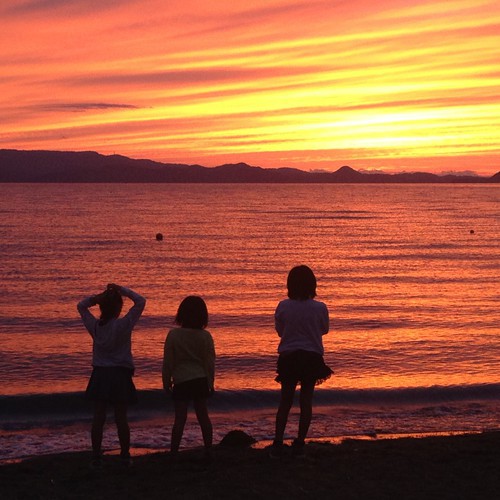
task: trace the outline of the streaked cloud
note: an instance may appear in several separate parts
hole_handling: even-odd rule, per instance
[[[92,13],[115,8],[127,3],[136,3],[137,0],[108,0],[104,2],[99,0],[10,0],[0,7],[0,12],[6,15],[36,15],[40,13],[47,14],[53,14],[62,11],[66,14],[71,13],[79,14],[86,13]]]
[[[404,0],[301,1],[259,0],[249,3],[236,0],[218,2],[139,0],[100,2],[73,0],[12,1],[0,10],[5,15],[0,40],[0,147],[27,149],[82,149],[169,161],[214,165],[228,161],[244,161],[269,167],[334,168],[346,163],[356,168],[451,170],[475,170],[490,174],[500,170],[500,4],[487,0],[422,1],[411,4]]]
[[[43,111],[78,111],[76,112],[84,111],[97,110],[120,109],[136,109],[136,106],[125,104],[103,103],[89,103],[84,102],[80,103],[69,103],[47,104],[42,106]]]

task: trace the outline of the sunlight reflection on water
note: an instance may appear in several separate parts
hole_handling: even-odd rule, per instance
[[[452,185],[12,185],[0,185],[0,249],[3,257],[0,279],[5,298],[0,316],[2,364],[0,368],[5,393],[68,391],[84,389],[90,368],[90,339],[79,323],[75,306],[78,300],[112,281],[128,285],[148,297],[147,309],[133,337],[139,389],[160,388],[159,374],[164,338],[180,301],[186,294],[200,294],[206,299],[211,316],[210,325],[218,353],[218,384],[221,389],[277,388],[273,380],[277,339],[272,321],[275,304],[285,296],[286,274],[291,266],[306,262],[318,274],[318,298],[329,305],[333,330],[325,337],[326,359],[336,372],[328,387],[414,387],[441,384],[472,384],[500,381],[500,354],[498,302],[500,224],[498,214],[500,189],[496,186]],[[162,232],[164,241],[156,242],[155,233]]]

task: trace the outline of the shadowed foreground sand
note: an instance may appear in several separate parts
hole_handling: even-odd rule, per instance
[[[32,498],[43,499],[79,498],[84,499],[157,499],[161,498],[216,499],[266,498],[391,499],[500,499],[500,431],[482,434],[414,439],[410,438],[377,441],[349,440],[339,445],[312,442],[308,444],[306,458],[293,458],[289,454],[278,460],[269,458],[267,449],[245,449],[215,447],[213,461],[207,465],[200,460],[200,452],[196,450],[183,451],[174,464],[164,452],[135,457],[132,468],[121,467],[115,456],[106,456],[103,469],[96,471],[89,469],[89,453],[79,453],[48,456],[0,466],[0,496],[3,500]]]

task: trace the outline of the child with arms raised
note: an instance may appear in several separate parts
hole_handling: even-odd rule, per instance
[[[136,390],[132,378],[134,371],[134,366],[131,349],[131,339],[132,331],[144,310],[146,299],[130,289],[114,284],[109,284],[104,292],[84,299],[78,303],[77,307],[86,328],[93,340],[92,373],[86,392],[86,397],[94,402],[94,412],[91,433],[93,456],[92,465],[97,468],[102,466],[101,449],[107,406],[111,405],[114,409],[114,413],[121,450],[122,461],[126,464],[130,464],[130,433],[127,415],[128,405],[136,402]],[[133,301],[133,305],[124,317],[119,318],[123,305],[123,295]],[[97,304],[100,309],[100,319],[96,318],[89,309]]]

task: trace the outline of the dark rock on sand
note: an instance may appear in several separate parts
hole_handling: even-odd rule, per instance
[[[220,443],[221,446],[233,447],[249,447],[257,441],[255,439],[243,431],[239,430],[232,430],[226,434],[223,438]]]

